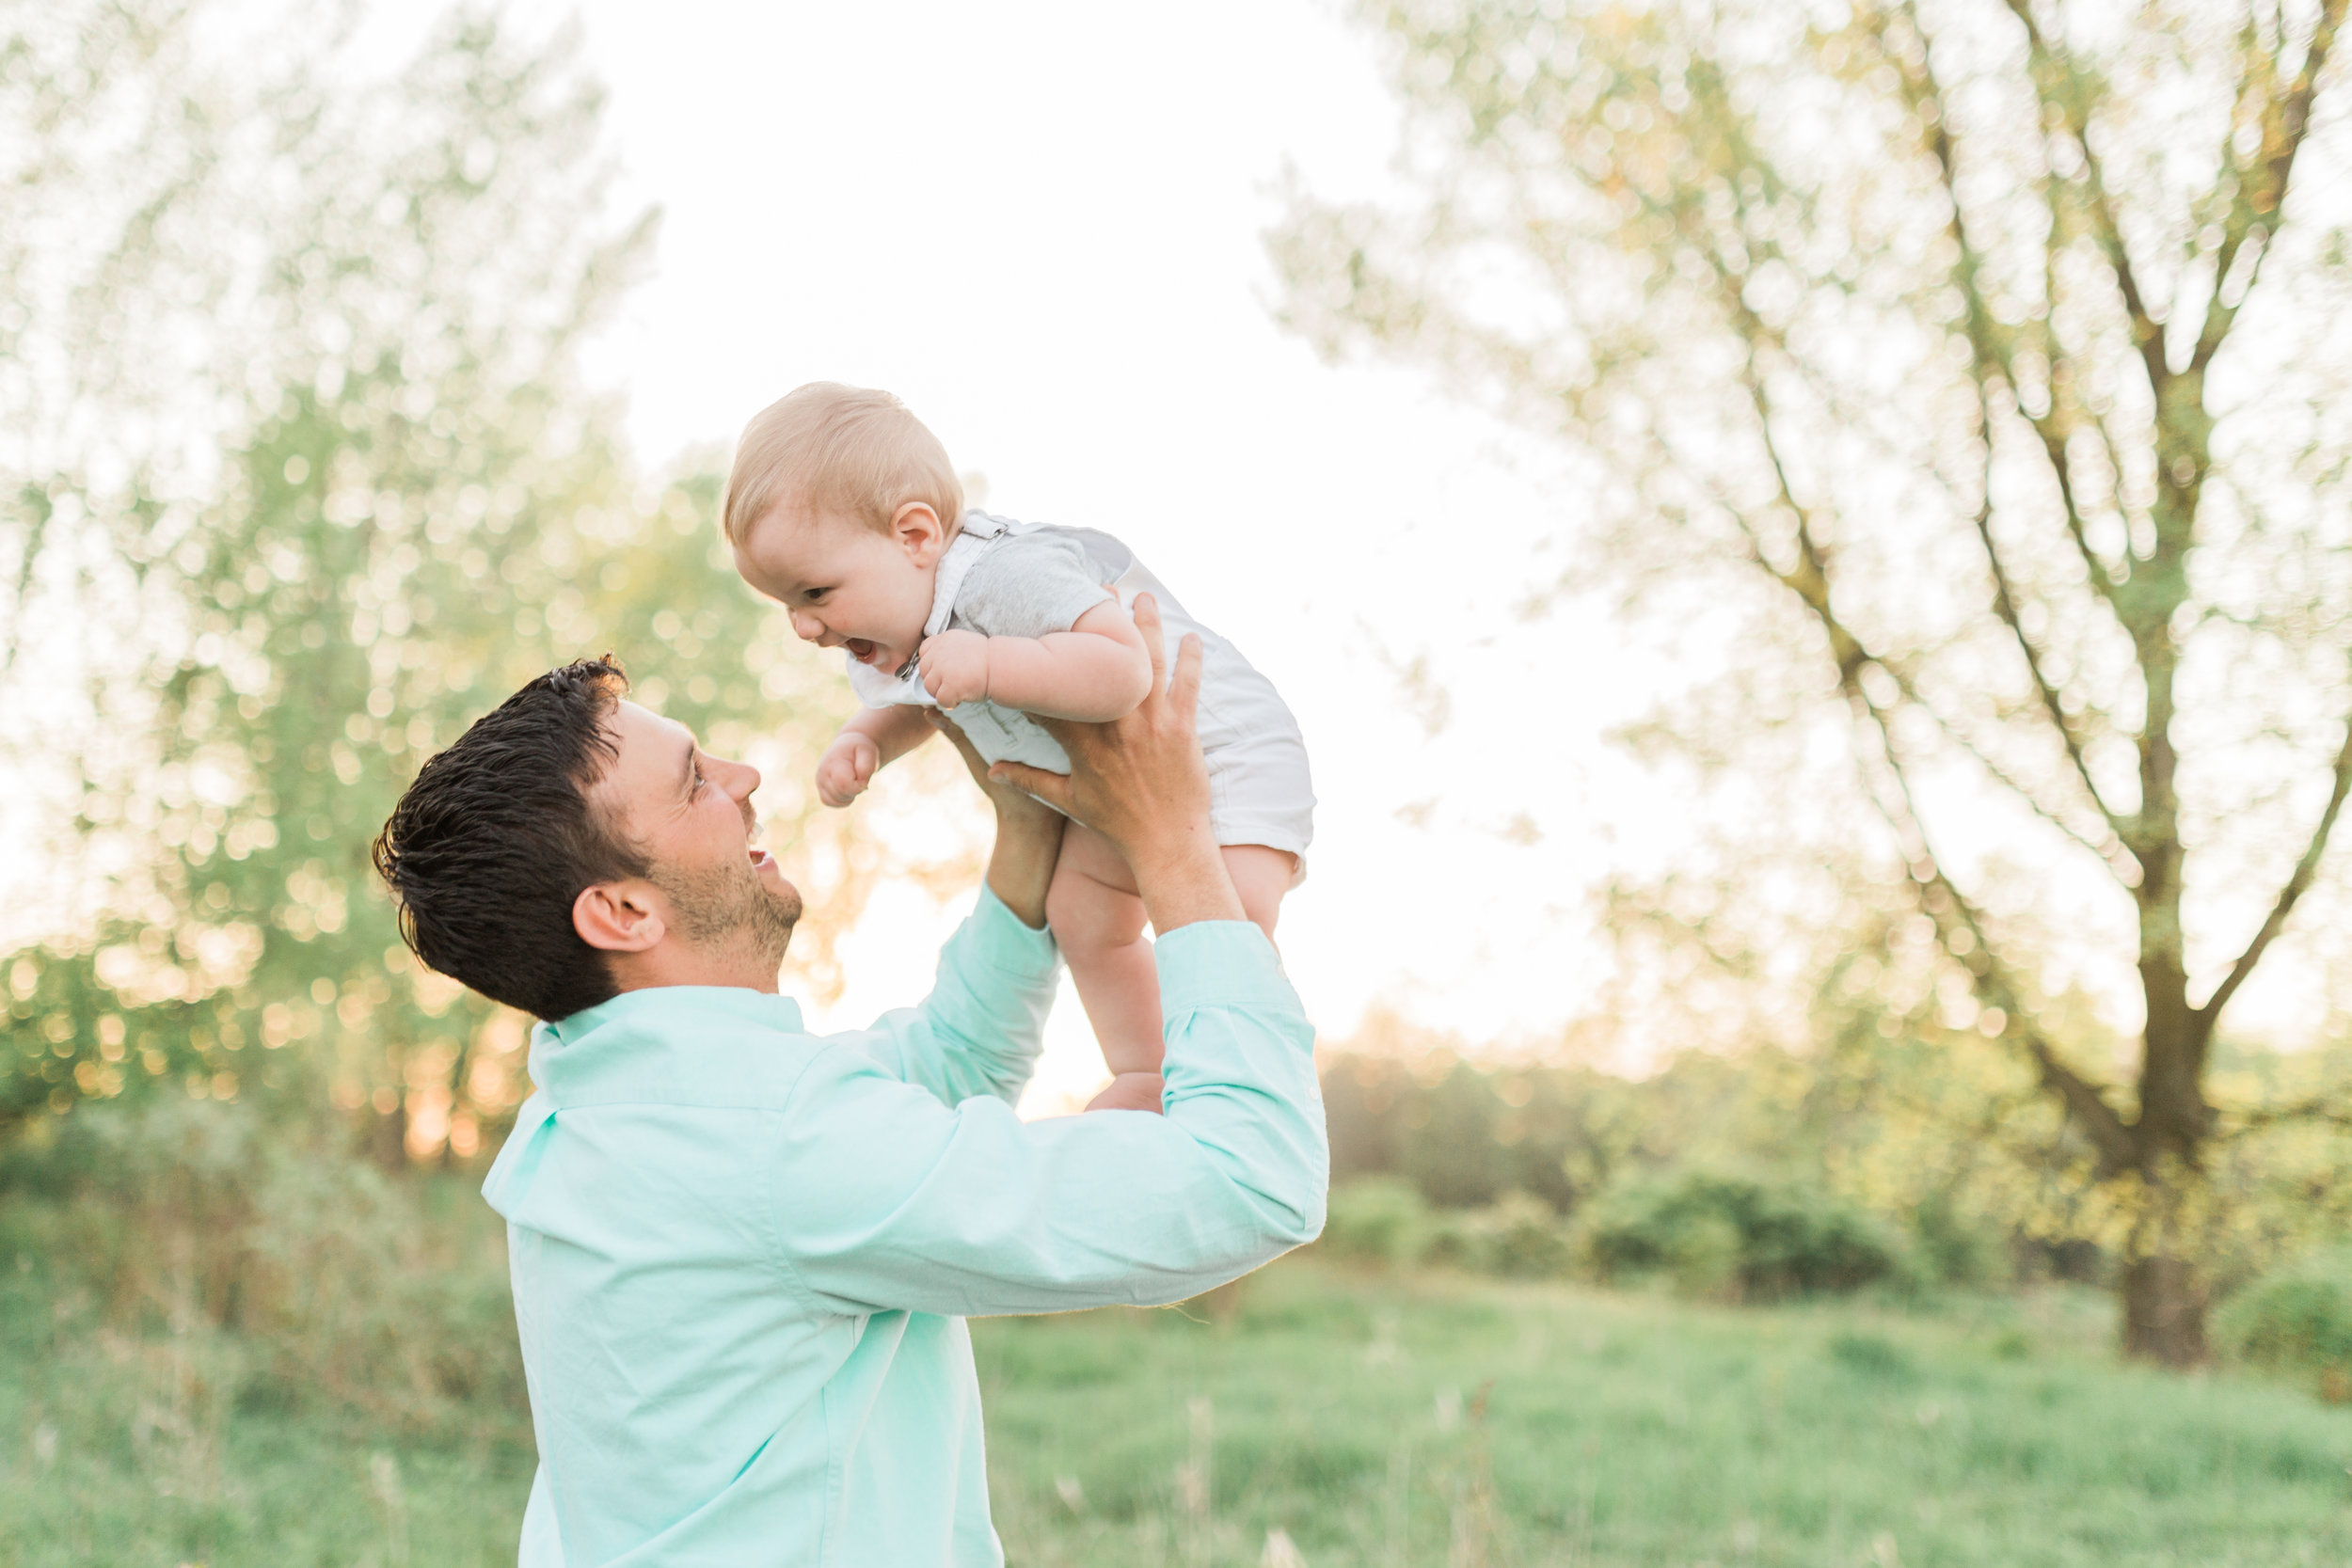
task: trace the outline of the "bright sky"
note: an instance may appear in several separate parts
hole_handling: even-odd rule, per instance
[[[1103,527],[1129,540],[1194,612],[1238,643],[1280,687],[1306,729],[1321,801],[1309,882],[1285,906],[1281,940],[1289,969],[1327,1037],[1346,1034],[1375,1001],[1482,1037],[1540,1032],[1579,1011],[1600,965],[1581,912],[1602,852],[1584,822],[1605,778],[1631,796],[1597,736],[1648,685],[1589,619],[1518,629],[1508,608],[1538,569],[1530,543],[1572,519],[1573,499],[1540,488],[1541,460],[1514,461],[1509,435],[1404,370],[1327,367],[1273,319],[1276,290],[1259,234],[1279,214],[1286,168],[1325,198],[1381,191],[1400,123],[1366,36],[1311,0],[1218,0],[1184,7],[590,3],[581,13],[632,197],[665,208],[657,270],[591,367],[629,397],[629,426],[647,461],[732,436],[751,412],[802,381],[826,377],[894,389],[940,433],[961,467],[987,475],[990,508],[1024,519]],[[830,1018],[845,1025],[916,993],[946,916],[884,898],[851,951],[851,990]],[[1434,745],[1383,660],[1429,650],[1461,679],[1441,745]],[[1064,998],[1043,1077],[1045,1097],[1083,1088],[1101,1069],[1073,996]],[[1532,846],[1502,835],[1522,812],[1544,836]],[[1424,827],[1399,816],[1434,799]]]

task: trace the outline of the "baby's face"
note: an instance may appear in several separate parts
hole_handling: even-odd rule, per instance
[[[752,586],[787,609],[796,634],[823,647],[846,646],[858,661],[893,673],[914,656],[931,608],[937,563],[947,541],[929,506],[902,508],[890,533],[880,532],[853,516],[807,509],[772,511],[755,523],[735,553],[739,571]]]

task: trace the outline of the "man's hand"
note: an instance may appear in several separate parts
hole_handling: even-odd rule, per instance
[[[867,788],[882,758],[879,746],[872,737],[853,732],[839,736],[821,757],[815,776],[821,802],[831,808],[844,808]]]
[[[1011,763],[995,764],[989,777],[1010,783],[1112,840],[1132,867],[1154,927],[1162,933],[1199,920],[1241,920],[1245,913],[1224,867],[1209,821],[1209,782],[1194,726],[1203,652],[1197,637],[1187,636],[1180,647],[1173,682],[1167,681],[1161,621],[1151,594],[1140,594],[1133,612],[1152,663],[1152,685],[1141,705],[1120,720],[1100,723],[1038,719],[1070,754],[1073,770],[1067,777]]]
[[[1009,783],[992,777],[987,765],[957,725],[938,709],[924,709],[928,721],[952,743],[996,812],[997,830],[987,875],[988,885],[1008,909],[1033,929],[1044,927],[1046,895],[1057,862],[1066,817]]]
[[[920,677],[926,689],[943,710],[987,698],[989,691],[989,638],[967,630],[946,630],[923,641],[919,653]]]

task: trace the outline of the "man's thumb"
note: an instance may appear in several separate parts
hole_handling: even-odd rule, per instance
[[[1006,761],[993,764],[989,770],[989,777],[998,782],[1010,784],[1036,799],[1058,809],[1066,809],[1071,801],[1071,778],[1067,775],[1051,772],[1023,764]]]

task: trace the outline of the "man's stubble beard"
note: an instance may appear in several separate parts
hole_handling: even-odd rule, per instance
[[[710,868],[660,868],[649,878],[667,897],[682,936],[694,947],[707,951],[741,950],[748,963],[758,963],[771,977],[782,963],[803,907],[799,893],[787,884],[780,894],[766,889],[748,859]]]

